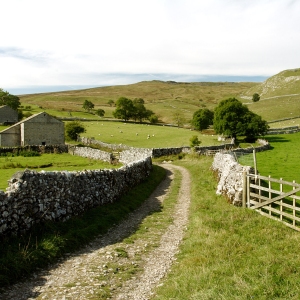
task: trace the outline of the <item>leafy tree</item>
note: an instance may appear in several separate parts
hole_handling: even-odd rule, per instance
[[[178,127],[182,126],[184,122],[184,118],[181,112],[180,111],[176,111],[173,115],[173,117],[174,121],[177,126]]]
[[[258,93],[254,93],[252,99],[253,102],[258,102],[260,99],[260,97]]]
[[[10,107],[15,110],[17,110],[18,109],[20,105],[20,101],[19,97],[18,97],[7,92],[0,88],[0,106],[5,105],[6,105]]]
[[[106,103],[111,107],[114,105],[114,101],[112,100],[110,100]]]
[[[96,115],[100,116],[98,117],[103,117],[105,113],[106,112],[102,109],[97,109],[96,111]]]
[[[157,115],[153,114],[149,117],[149,119],[150,123],[154,124],[158,123],[159,119]]]
[[[144,104],[144,100],[140,98],[138,98],[133,100],[134,109],[132,117],[135,120],[139,120],[139,122],[141,122],[145,119],[148,119],[149,121],[150,116],[154,114],[153,111],[146,109],[145,105]]]
[[[245,136],[249,141],[249,139],[253,140],[256,136],[260,135],[265,134],[268,128],[267,122],[261,119],[261,117],[250,111],[247,106],[243,105],[240,101],[234,98],[230,98],[220,102],[218,106],[215,108],[214,115],[214,122],[213,122],[215,133],[231,136],[235,138],[238,136]]]
[[[214,113],[208,109],[198,109],[193,115],[192,124],[195,128],[196,129],[201,131],[208,128],[209,126],[213,124]]]
[[[89,112],[94,108],[94,104],[90,101],[89,100],[85,100],[83,104],[83,109]]]
[[[135,108],[132,100],[129,99],[125,97],[121,97],[117,100],[116,104],[116,108],[114,112],[113,111],[113,116],[118,119],[123,119],[124,121],[128,121],[133,116],[135,112]]]
[[[79,134],[85,132],[85,128],[83,124],[81,122],[77,121],[73,121],[68,123],[67,123],[65,127],[66,136],[72,140],[76,141],[78,137]]]
[[[197,135],[195,135],[191,137],[190,140],[190,146],[193,147],[197,146],[201,144],[201,140],[200,142]]]

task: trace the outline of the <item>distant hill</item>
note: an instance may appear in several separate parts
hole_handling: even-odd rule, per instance
[[[245,91],[258,84],[253,82],[205,82],[193,83],[169,81],[162,81],[154,80],[152,81],[145,81],[133,84],[101,87],[81,90],[76,90],[60,92],[44,93],[20,96],[21,103],[24,105],[35,105],[46,111],[50,110],[51,114],[57,114],[51,110],[55,110],[67,112],[82,111],[82,105],[85,100],[89,100],[95,104],[95,109],[101,109],[105,110],[105,117],[112,117],[112,111],[116,108],[107,104],[109,100],[115,101],[121,97],[126,97],[131,99],[140,98],[144,99],[146,107],[159,115],[160,120],[166,123],[172,123],[174,114],[179,111],[188,123],[191,119],[194,112],[199,109],[205,107],[212,109],[217,105],[219,101],[231,97],[236,97]]]
[[[272,97],[284,96],[291,95],[296,95],[300,94],[300,68],[297,69],[285,70],[269,78],[263,82],[251,88],[242,95],[252,99],[253,93],[258,93],[261,97],[261,99],[266,99]]]
[[[295,118],[300,116],[300,68],[297,69],[285,70],[269,78],[263,82],[252,87],[248,90],[240,95],[241,99],[248,104],[250,109],[261,116],[268,121],[280,120],[288,118]],[[258,93],[261,98],[259,102],[253,103],[252,100],[253,93]],[[299,125],[300,120],[296,120],[293,125]]]
[[[53,115],[62,116],[75,115],[75,112],[83,112],[82,106],[85,100],[93,101],[96,109],[103,109],[105,112],[105,118],[111,118],[115,107],[108,104],[109,99],[115,101],[120,97],[126,97],[131,99],[140,98],[144,99],[146,107],[156,113],[161,121],[165,123],[174,123],[174,114],[179,112],[185,120],[185,123],[189,123],[195,111],[201,108],[205,108],[214,109],[221,100],[231,97],[235,97],[240,100],[245,104],[249,106],[249,109],[258,114],[264,119],[268,121],[278,120],[300,116],[300,69],[293,69],[280,72],[261,83],[253,82],[190,82],[160,81],[156,80],[150,81],[144,81],[133,84],[101,87],[79,90],[75,90],[60,92],[44,93],[20,96],[22,105],[33,105],[35,113],[44,110]],[[261,96],[261,100],[255,103],[252,102],[252,97],[255,92]]]

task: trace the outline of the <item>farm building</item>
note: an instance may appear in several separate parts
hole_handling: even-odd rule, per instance
[[[9,125],[14,124],[18,122],[18,112],[10,107],[6,105],[2,106],[0,106],[0,124]]]
[[[0,146],[9,147],[17,146],[34,145],[47,145],[51,144],[53,145],[64,144],[64,123],[51,116],[44,112],[41,112],[30,117],[17,123],[6,129],[0,132]]]

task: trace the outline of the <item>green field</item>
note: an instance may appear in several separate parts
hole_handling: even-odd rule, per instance
[[[166,126],[162,126],[145,124],[137,124],[125,122],[108,122],[100,121],[98,122],[84,122],[83,124],[86,128],[86,132],[82,136],[93,138],[100,141],[112,144],[122,144],[134,147],[145,148],[158,148],[173,147],[190,146],[190,138],[195,135],[196,135],[201,142],[201,145],[217,145],[221,144],[218,140],[218,135],[213,135],[203,134],[198,131],[195,131],[188,129]]]
[[[46,171],[80,171],[86,169],[109,169],[119,167],[121,166],[121,164],[115,165],[110,164],[110,163],[97,160],[94,160],[78,156],[75,156],[65,153],[61,154],[43,154],[40,156],[31,157],[13,156],[15,157],[0,156],[0,190],[5,190],[8,186],[7,182],[17,171],[21,171],[25,169],[31,169],[37,171],[45,170]]]
[[[272,175],[270,176],[277,179],[282,178],[287,181],[291,181],[295,180],[296,182],[300,183],[300,175],[299,171],[300,165],[299,155],[300,139],[300,133],[294,133],[296,134],[273,135],[266,136],[266,138],[270,143],[272,150],[256,153],[257,161],[257,166],[258,170],[261,175],[265,176]]]

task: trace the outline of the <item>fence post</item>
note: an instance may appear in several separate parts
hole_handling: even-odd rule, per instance
[[[243,188],[242,203],[242,207],[245,208],[246,206],[247,189],[247,174],[246,170],[243,170]]]
[[[256,151],[254,147],[253,151],[253,155],[254,165],[255,175],[257,175],[257,166],[256,155]]]

